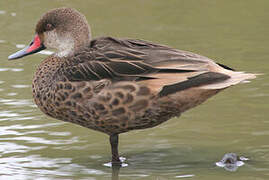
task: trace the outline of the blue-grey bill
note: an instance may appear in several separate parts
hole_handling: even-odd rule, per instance
[[[11,60],[18,59],[31,54],[36,53],[46,48],[41,41],[38,35],[36,34],[33,41],[30,44],[30,45],[19,51],[9,56],[8,59]]]
[[[27,47],[17,52],[12,54],[9,56],[8,57],[9,60],[12,60],[21,58],[29,54],[27,52],[26,50],[30,47],[27,46]]]

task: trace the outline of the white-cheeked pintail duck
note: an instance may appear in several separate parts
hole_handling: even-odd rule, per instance
[[[108,134],[110,138],[113,164],[120,164],[118,152],[118,135],[131,130],[148,128],[156,126],[174,117],[178,116],[185,111],[200,104],[223,89],[255,77],[255,75],[236,71],[224,65],[216,63],[207,57],[142,40],[130,39],[121,39],[109,37],[102,37],[91,40],[91,32],[85,17],[77,11],[71,8],[57,8],[45,13],[38,22],[36,26],[34,39],[29,46],[9,56],[9,59],[17,59],[40,51],[46,48],[53,48],[58,51],[45,59],[39,66],[34,76],[32,86],[34,101],[42,112],[54,118],[73,123]]]

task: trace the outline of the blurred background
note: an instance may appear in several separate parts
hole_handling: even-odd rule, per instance
[[[110,160],[110,148],[107,135],[47,117],[37,109],[32,100],[31,83],[34,72],[38,65],[51,51],[47,51],[15,61],[7,61],[8,56],[28,44],[33,38],[35,25],[41,15],[50,9],[58,7],[73,7],[85,15],[92,29],[92,37],[106,36],[138,38],[201,54],[238,70],[263,74],[250,83],[237,85],[224,91],[203,104],[185,113],[179,118],[175,118],[155,128],[131,132],[120,135],[120,154],[127,158],[128,167],[121,168],[119,178],[124,180],[143,179],[157,180],[176,179],[223,180],[227,179],[248,180],[258,179],[263,180],[269,179],[269,104],[269,55],[268,51],[269,43],[269,0],[254,0],[172,0],[168,1],[160,0],[86,0],[11,0],[5,1],[1,0],[0,5],[0,179],[82,179],[99,180],[111,178],[111,168],[102,165]],[[245,165],[238,168],[236,172],[228,172],[214,164],[226,153],[233,152],[249,158]]]

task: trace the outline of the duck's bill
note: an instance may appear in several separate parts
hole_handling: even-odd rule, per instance
[[[41,42],[41,41],[38,35],[35,35],[34,39],[30,44],[30,45],[19,51],[9,56],[8,59],[11,60],[18,59],[28,55],[36,53],[46,48]]]

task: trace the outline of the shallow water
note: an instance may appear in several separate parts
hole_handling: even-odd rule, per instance
[[[250,83],[243,84],[230,88],[215,96],[202,105],[183,114],[180,118],[175,118],[155,128],[127,133],[120,136],[120,154],[126,158],[129,166],[114,171],[113,178],[132,180],[137,179],[215,179],[222,180],[227,179],[258,180],[269,179],[269,113],[268,109],[269,95],[269,58],[268,49],[269,45],[268,0],[236,0],[215,1],[207,0],[175,0],[165,1],[161,0],[113,1],[107,0],[99,1],[95,0],[85,1],[59,0],[55,1],[27,0],[0,1],[0,175],[0,179],[99,179],[112,179],[112,169],[104,166],[110,159],[110,149],[107,135],[74,125],[55,120],[44,115],[37,109],[32,100],[31,89],[31,80],[36,67],[50,52],[33,55],[18,61],[7,61],[7,56],[28,44],[33,37],[35,23],[43,13],[52,8],[64,6],[73,7],[84,13],[91,25],[94,37],[105,35],[145,39],[205,55],[220,62],[236,69],[256,73],[265,73]],[[228,152],[233,152],[251,159],[234,172],[229,172],[215,165]]]

